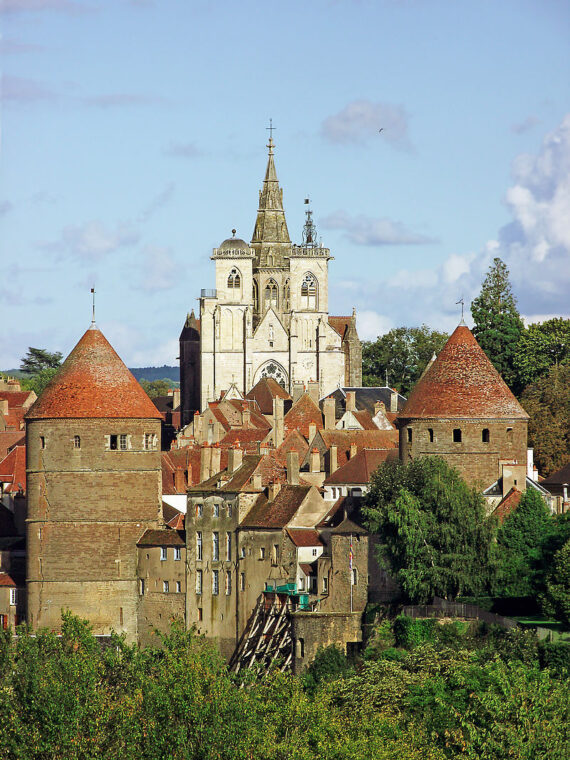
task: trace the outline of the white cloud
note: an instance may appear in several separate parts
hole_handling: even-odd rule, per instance
[[[358,333],[361,340],[376,340],[377,337],[386,333],[394,327],[393,320],[389,317],[378,313],[372,310],[365,309],[358,312]]]
[[[326,118],[321,124],[321,134],[329,141],[335,143],[363,143],[371,139],[386,140],[394,147],[403,150],[410,151],[412,147],[408,133],[408,115],[403,105],[360,100],[354,100],[337,113]]]
[[[132,246],[138,242],[139,234],[130,225],[122,224],[117,224],[115,229],[107,229],[99,220],[93,220],[77,226],[68,226],[62,230],[60,237],[57,241],[39,244],[43,249],[75,257],[84,261],[91,261],[102,257],[121,248]]]
[[[157,246],[147,246],[143,252],[143,257],[141,263],[141,273],[138,279],[138,283],[135,287],[146,292],[151,292],[167,290],[172,288],[178,284],[178,276],[179,266],[168,248]]]
[[[536,116],[530,115],[520,122],[516,123],[511,126],[511,131],[517,134],[522,134],[530,130],[541,122]]]
[[[435,243],[434,239],[420,233],[414,232],[406,228],[402,223],[385,218],[374,218],[362,215],[352,217],[344,211],[339,210],[318,221],[324,229],[338,229],[343,230],[346,238],[351,242],[357,245],[373,246],[392,245],[414,245]]]

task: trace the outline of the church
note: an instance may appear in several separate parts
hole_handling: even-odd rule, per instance
[[[356,316],[329,316],[328,291],[328,265],[332,258],[330,250],[317,241],[311,210],[307,211],[301,244],[292,244],[283,206],[283,192],[278,182],[274,159],[274,142],[271,136],[268,142],[268,159],[251,244],[233,235],[213,250],[212,259],[215,263],[215,289],[201,289],[198,317],[192,311],[187,317],[180,336],[180,370],[182,423],[187,425],[195,411],[202,411],[233,384],[244,396],[263,377],[273,378],[291,394],[295,385],[317,382],[321,398],[341,386],[361,386],[361,347],[356,328]]]

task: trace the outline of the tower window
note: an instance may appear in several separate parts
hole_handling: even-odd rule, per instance
[[[252,294],[253,306],[255,310],[257,310],[259,306],[258,287],[256,280],[255,282],[254,280],[252,290]]]
[[[80,449],[81,447],[81,442],[80,437],[79,435],[75,435],[74,438],[74,448],[76,449]]]
[[[226,595],[230,595],[231,593],[231,571],[226,571],[226,576],[225,591]]]
[[[429,442],[432,443],[434,442],[434,433],[433,429],[429,428],[428,430]]]
[[[227,285],[228,289],[239,289],[241,286],[241,278],[240,273],[238,269],[234,267],[231,270],[228,277]]]
[[[163,581],[163,591],[164,593],[168,593],[169,591],[169,581]]]
[[[408,427],[407,430],[407,439],[408,443],[411,443],[413,438],[413,432],[411,427]]]
[[[482,442],[485,443],[489,443],[490,439],[490,433],[489,429],[483,429],[482,432]]]
[[[212,537],[212,561],[219,561],[219,532],[213,532]]]
[[[462,433],[461,429],[457,428],[453,430],[453,442],[461,442],[462,440]]]
[[[219,571],[217,570],[213,570],[212,573],[212,594],[214,595],[218,595],[219,591]]]
[[[197,570],[196,575],[196,594],[202,594],[202,580],[203,582],[202,570]]]
[[[265,289],[265,309],[274,308],[278,308],[278,286],[274,279],[270,279],[267,283]]]
[[[288,278],[285,283],[284,290],[284,311],[289,311],[290,309],[290,281]]]
[[[506,429],[506,438],[507,442],[512,443],[513,441],[513,428],[510,427]]]
[[[301,287],[301,309],[317,309],[317,281],[314,275],[308,273],[304,275]]]
[[[44,436],[40,436],[40,447],[41,449],[45,449],[46,447],[46,440]]]

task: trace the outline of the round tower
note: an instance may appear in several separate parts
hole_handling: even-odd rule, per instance
[[[502,486],[516,486],[520,491],[525,489],[528,416],[491,363],[465,324],[459,324],[440,353],[416,384],[398,417],[400,436],[400,457],[403,462],[420,456],[440,455],[458,470],[470,485],[485,489],[501,478],[510,480]]]
[[[146,529],[158,527],[161,503],[160,416],[154,405],[103,335],[93,324],[82,337],[45,390],[26,415],[27,474],[28,480],[27,559],[28,622],[34,627],[60,628],[61,610],[66,609],[89,620],[96,634],[108,634],[112,630],[126,633],[129,640],[136,640],[138,595],[136,542]]]

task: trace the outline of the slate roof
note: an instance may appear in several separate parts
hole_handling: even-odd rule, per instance
[[[317,547],[323,545],[321,540],[317,531],[313,529],[298,529],[288,528],[286,531],[295,546],[300,547]]]
[[[59,418],[116,418],[161,419],[161,415],[145,392],[100,331],[92,325],[84,334],[38,399],[25,415],[27,420]]]
[[[323,428],[323,417],[320,408],[306,391],[291,408],[284,417],[284,425],[286,430],[291,430],[296,429],[307,439],[309,435],[309,424],[315,424],[318,431]]]
[[[138,546],[147,546],[151,547],[166,546],[185,546],[185,541],[179,531],[170,529],[159,529],[151,530],[146,530],[137,543]]]
[[[372,416],[374,416],[374,406],[377,401],[383,402],[386,408],[388,418],[390,408],[392,389],[386,386],[350,387],[336,388],[332,393],[326,394],[335,398],[335,413],[337,419],[341,418],[346,410],[346,393],[352,390],[355,394],[356,409],[362,411],[366,411]],[[398,408],[401,409],[406,402],[406,398],[398,393]],[[324,399],[319,402],[322,408]]]
[[[570,462],[569,462],[557,471],[553,473],[546,478],[541,481],[541,485],[547,486],[552,485],[557,485],[570,484]]]
[[[282,398],[285,400],[291,400],[291,397],[283,387],[272,378],[263,377],[256,384],[246,395],[246,399],[251,399],[256,401],[262,414],[273,415],[273,398]]]
[[[242,527],[249,528],[284,528],[295,514],[310,491],[312,486],[290,485],[283,485],[273,501],[258,499],[255,503],[242,522]]]
[[[399,414],[400,419],[421,418],[490,418],[529,419],[527,415],[477,342],[467,326],[459,324],[430,368],[413,388],[406,404]]]
[[[373,449],[363,448],[353,458],[348,460],[345,464],[325,479],[324,485],[347,484],[369,484],[372,475],[381,463],[390,460],[398,459],[399,453],[398,449],[393,448],[387,449]]]
[[[188,314],[178,340],[183,341],[187,341],[200,340],[200,334],[201,326],[200,319],[195,317],[194,310],[192,310],[190,314]]]

